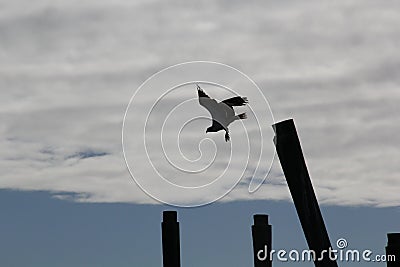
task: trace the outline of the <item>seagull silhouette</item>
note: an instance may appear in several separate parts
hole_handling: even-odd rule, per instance
[[[225,140],[227,143],[230,139],[228,126],[235,120],[246,119],[247,117],[246,113],[242,113],[236,116],[234,111],[233,106],[241,106],[245,105],[249,102],[246,97],[237,96],[218,102],[214,99],[210,98],[197,84],[198,96],[200,105],[206,108],[210,113],[212,117],[212,125],[206,129],[206,133],[211,132],[217,132],[221,130],[225,130]]]

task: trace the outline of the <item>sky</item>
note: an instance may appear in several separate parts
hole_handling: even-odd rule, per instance
[[[216,254],[203,238],[206,233],[213,237],[219,230],[213,230],[211,218],[215,219],[215,228],[224,230],[223,218],[238,218],[220,237],[225,238],[238,226],[238,246],[224,248],[222,255],[243,253],[243,261],[232,258],[226,266],[250,266],[248,228],[254,212],[269,213],[276,226],[277,245],[306,247],[278,159],[273,160],[272,123],[290,118],[294,118],[317,197],[321,204],[332,240],[346,234],[350,244],[364,246],[363,238],[378,249],[384,248],[386,231],[398,231],[399,208],[400,138],[399,80],[400,4],[396,1],[336,1],[332,3],[317,1],[123,1],[95,0],[79,1],[0,1],[0,197],[5,216],[1,220],[1,261],[10,266],[110,266],[114,261],[125,267],[123,257],[133,265],[157,266],[161,263],[159,232],[160,213],[165,209],[178,209],[185,226],[187,245],[182,249],[186,260],[196,259],[198,266],[220,266]],[[193,115],[207,117],[207,112],[195,103],[196,93],[194,83],[181,87],[173,94],[164,97],[149,120],[149,133],[145,136],[133,123],[143,122],[149,109],[163,91],[180,80],[187,81],[207,79],[222,83],[224,87],[201,83],[208,94],[220,100],[236,94],[249,97],[249,105],[241,110],[261,118],[259,126],[253,116],[242,123],[236,122],[231,127],[232,143],[225,144],[222,133],[206,135],[207,119],[198,119],[183,130],[179,140],[175,126]],[[157,80],[135,100],[134,114],[129,104],[140,86],[156,72],[179,63],[197,60],[219,62],[234,67],[256,83],[257,88],[237,72],[212,71],[206,68],[168,74],[168,79]],[[229,179],[196,195],[193,190],[182,192],[165,189],[149,164],[151,159],[169,180],[183,186],[201,186],[210,182],[223,172]],[[186,169],[192,167],[191,159],[200,159],[194,170],[213,163],[203,181],[175,170],[164,164],[159,141],[169,150],[164,151]],[[265,153],[255,178],[259,180],[270,170],[266,180],[255,193],[249,194],[248,189],[261,152]],[[217,203],[191,209],[164,206],[156,198],[161,197],[165,202],[183,205],[205,204],[219,198]],[[124,156],[121,139],[124,116],[127,111],[127,145]],[[136,151],[138,141],[146,139],[150,157]],[[142,235],[151,232],[157,258],[150,257],[150,240]],[[172,122],[162,137],[158,122]],[[171,114],[170,121],[164,115],[178,105],[182,110]],[[242,149],[246,149],[251,161],[244,163]],[[115,256],[105,257],[105,250],[115,250]],[[143,192],[139,185],[148,189],[153,197]],[[133,231],[129,242],[126,235],[132,227]],[[52,245],[56,236],[59,251]],[[293,241],[288,235],[293,228]],[[113,235],[113,228],[122,231]],[[260,93],[268,102],[271,113]],[[216,160],[210,161],[215,150]]]

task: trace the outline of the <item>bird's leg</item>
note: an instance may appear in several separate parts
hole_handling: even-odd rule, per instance
[[[228,130],[224,130],[226,131],[225,136],[225,140],[227,143],[230,139],[229,133]]]

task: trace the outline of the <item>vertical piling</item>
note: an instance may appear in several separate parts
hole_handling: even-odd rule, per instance
[[[386,255],[387,267],[399,267],[400,265],[400,233],[387,233],[388,241],[386,248]]]
[[[254,267],[272,267],[272,258],[271,260],[270,255],[272,244],[272,233],[271,226],[268,222],[268,215],[260,214],[256,214],[254,217],[254,223],[251,228],[252,230],[253,249]]]
[[[163,267],[180,267],[180,244],[179,227],[179,223],[177,220],[177,211],[163,211],[163,220],[161,224],[162,230],[162,239],[163,261]]]
[[[310,250],[315,251],[318,259],[320,257],[323,250],[329,251],[331,245],[327,231],[319,207],[310,178],[302,151],[300,143],[295,126],[294,121],[291,119],[274,124],[273,126],[275,133],[274,141],[279,159],[299,218]],[[314,261],[315,267],[338,267],[337,263],[329,258],[329,253],[325,253],[323,259]]]

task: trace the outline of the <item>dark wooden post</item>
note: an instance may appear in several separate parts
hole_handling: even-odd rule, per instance
[[[177,211],[163,211],[163,220],[161,224],[162,230],[162,239],[163,261],[163,267],[180,267],[180,244],[179,227],[179,223],[177,220]]]
[[[386,248],[386,255],[387,267],[399,267],[400,265],[400,233],[387,233],[388,241]]]
[[[317,260],[321,255],[322,250],[330,251],[331,245],[327,231],[325,226],[308,172],[300,143],[295,126],[294,121],[291,119],[274,124],[273,126],[275,133],[274,141],[279,159],[295,206],[310,250],[316,251]],[[337,263],[329,258],[329,253],[325,253],[323,259],[314,261],[315,267],[338,267]]]
[[[272,244],[272,235],[271,226],[268,222],[268,215],[256,214],[254,217],[254,223],[251,228],[252,230],[254,265],[256,267],[272,267],[272,258],[271,260],[270,255]]]

